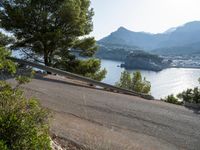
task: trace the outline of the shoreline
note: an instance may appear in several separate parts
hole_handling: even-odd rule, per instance
[[[123,68],[126,70],[140,70],[149,71],[158,72],[168,69],[174,69],[172,68],[179,69],[195,69],[199,70],[200,68],[200,67],[196,66],[197,67],[193,66],[189,67],[188,65],[188,67],[184,66],[186,67],[182,66],[170,66],[157,71],[154,70],[142,69],[137,68],[133,69],[128,69],[124,67],[123,67],[120,65],[119,65],[116,67]]]
[[[179,68],[192,69],[200,69],[200,65],[199,67],[197,66],[171,66],[167,68]],[[163,70],[164,70],[164,69],[163,68]]]
[[[161,71],[166,69],[173,68],[178,68],[191,69],[200,69],[200,66],[168,66],[170,67],[163,68]],[[121,66],[123,62],[124,61],[111,59],[98,58],[97,59],[110,61],[119,62],[119,65],[117,67],[123,68],[125,67],[121,67]],[[152,71],[154,70],[150,70],[148,71]],[[132,69],[131,68],[131,70],[132,70]],[[134,69],[133,68],[133,70],[134,70]],[[142,70],[143,70],[143,69],[142,68]],[[157,71],[156,70],[156,72],[157,72]]]

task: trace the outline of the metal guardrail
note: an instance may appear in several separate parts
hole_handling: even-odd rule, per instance
[[[54,73],[59,75],[69,77],[78,80],[86,82],[93,85],[99,86],[103,88],[108,89],[114,92],[117,92],[130,95],[137,96],[147,99],[152,100],[155,99],[150,95],[139,93],[129,90],[128,90],[121,88],[108,84],[94,80],[78,75],[68,72],[64,71],[54,68],[45,66],[37,63],[31,62],[24,60],[12,57],[7,58],[9,59],[20,64],[22,64],[37,68],[48,72]]]

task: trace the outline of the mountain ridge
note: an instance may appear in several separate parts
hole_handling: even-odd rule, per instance
[[[200,43],[200,28],[200,21],[192,21],[194,22],[189,22],[183,25],[176,27],[171,28],[162,33],[152,34],[154,33],[139,32],[135,32],[127,29],[123,27],[120,27],[115,31],[106,37],[97,42],[105,45],[108,44],[117,44],[131,46],[138,47],[146,51],[152,51],[161,53],[163,49],[176,47],[180,48],[179,51],[185,46],[185,48],[187,47],[189,52],[189,50],[193,43]],[[200,53],[200,44],[199,44],[199,47],[194,48]],[[176,49],[173,50],[176,51]]]

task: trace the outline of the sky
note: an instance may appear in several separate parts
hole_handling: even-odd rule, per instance
[[[142,31],[152,33],[160,33],[165,31],[172,27],[176,27],[184,24],[191,21],[200,21],[200,0],[91,0],[91,6],[94,10],[95,14],[93,18],[94,28],[93,32],[90,34],[98,40],[108,35],[122,26],[130,30],[135,31]]]

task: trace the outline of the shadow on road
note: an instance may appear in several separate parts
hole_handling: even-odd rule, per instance
[[[188,109],[191,110],[196,114],[200,115],[200,108],[196,108],[189,106],[184,106]]]

